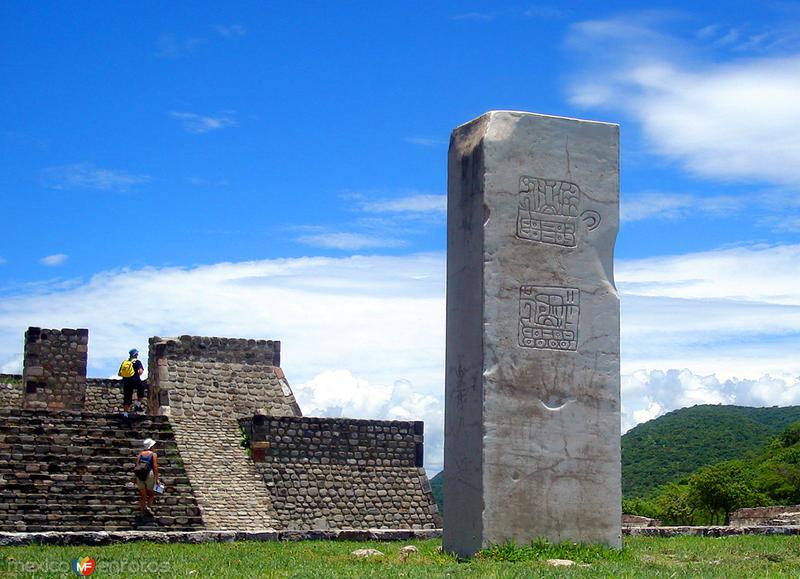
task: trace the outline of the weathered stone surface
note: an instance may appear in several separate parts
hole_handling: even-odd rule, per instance
[[[25,334],[23,372],[23,404],[26,409],[59,409],[79,410],[83,408],[85,398],[87,358],[88,329],[44,329],[36,327],[29,327]]]
[[[110,379],[88,378],[86,381],[86,393],[85,397],[84,410],[96,413],[108,413],[121,412],[123,405],[123,388],[121,379]],[[144,386],[145,398],[140,401],[142,406],[142,412],[148,414],[148,392],[149,388],[146,380]],[[136,392],[133,397],[136,402]]]
[[[300,416],[301,411],[282,372],[280,378],[277,373],[280,357],[280,342],[276,341],[187,336],[176,338],[151,338],[149,342],[149,367],[155,369],[149,379],[151,385],[150,406],[155,414],[161,414],[161,404],[168,405],[170,416],[179,417],[209,416],[218,418],[251,416],[261,409],[274,416]]]
[[[175,439],[198,502],[202,509],[203,522],[206,528],[226,530],[255,530],[276,528],[276,518],[269,492],[257,470],[240,444],[241,436],[238,422],[232,418],[195,417],[191,418],[171,418]]]
[[[656,536],[661,537],[684,536],[708,536],[715,537],[741,535],[800,535],[800,525],[782,525],[770,526],[753,525],[749,526],[673,526],[651,527],[622,527],[622,534],[626,536]]]
[[[662,522],[658,519],[655,519],[642,516],[623,514],[622,519],[622,523],[623,527],[627,526],[642,527],[649,527],[660,526]]]
[[[519,545],[540,537],[556,542],[565,540],[621,546],[620,529],[619,301],[613,280],[613,249],[618,227],[618,129],[616,125],[514,112],[491,112],[453,131],[449,157],[448,218],[447,359],[445,431],[445,549],[467,557],[486,545],[514,539]]]
[[[316,530],[339,529],[367,529],[373,527],[432,529],[441,527],[441,522],[425,471],[421,465],[424,426],[419,422],[297,417],[256,416],[240,420],[241,427],[249,433],[254,457],[258,454],[260,459],[255,465],[269,490],[279,528]]]
[[[733,512],[730,517],[730,525],[735,526],[795,524],[800,524],[795,521],[800,521],[800,505],[794,505],[792,506],[777,506],[746,508],[739,509]]]

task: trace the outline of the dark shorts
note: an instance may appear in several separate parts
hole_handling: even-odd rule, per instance
[[[138,381],[123,379],[123,396],[124,394],[123,404],[127,406],[132,403],[133,391],[136,390],[138,400],[142,400],[144,397],[144,382]]]

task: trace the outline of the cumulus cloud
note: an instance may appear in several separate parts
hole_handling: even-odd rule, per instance
[[[231,114],[225,114],[215,117],[188,112],[172,111],[169,115],[180,121],[185,131],[192,134],[200,134],[231,127],[239,126]]]
[[[49,255],[44,257],[39,260],[40,264],[50,267],[57,266],[63,264],[69,257],[65,254],[57,254]]]
[[[46,182],[51,188],[60,190],[81,189],[91,189],[105,191],[125,192],[137,185],[150,181],[150,177],[146,175],[136,175],[117,170],[99,168],[91,163],[78,163],[66,165],[50,167],[42,171]]]
[[[800,405],[800,377],[790,378],[776,378],[766,374],[755,379],[734,379],[720,380],[717,376],[696,374],[687,369],[679,370],[673,369],[666,371],[639,371],[623,376],[622,384],[623,414],[623,430],[626,431],[639,423],[655,418],[669,411],[699,404],[732,404],[745,406]]]
[[[631,116],[641,125],[644,136],[654,151],[679,163],[695,174],[721,180],[756,180],[776,184],[800,185],[800,98],[800,54],[762,55],[757,58],[742,56],[720,63],[687,40],[661,31],[659,20],[648,14],[576,23],[570,31],[568,43],[581,54],[584,65],[570,83],[570,98],[578,106],[610,109]],[[730,31],[719,42],[730,43],[735,41]]]

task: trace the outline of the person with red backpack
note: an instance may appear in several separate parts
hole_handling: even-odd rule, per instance
[[[142,362],[138,358],[139,351],[134,348],[129,351],[129,357],[122,362],[118,374],[122,377],[123,387],[123,416],[127,419],[135,388],[137,395],[137,400],[134,409],[137,412],[142,411],[141,401],[144,397],[144,384],[141,379],[144,370]]]

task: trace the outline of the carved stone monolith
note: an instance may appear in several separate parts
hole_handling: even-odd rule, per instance
[[[516,112],[492,111],[454,130],[450,143],[448,197],[447,322],[444,482],[444,550],[466,557],[487,546],[513,540],[519,545],[538,538],[620,546],[621,509],[619,335],[619,301],[613,278],[613,249],[619,225],[619,125]]]

